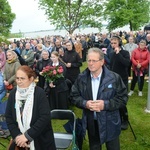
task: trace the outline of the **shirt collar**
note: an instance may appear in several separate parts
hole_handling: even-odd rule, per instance
[[[53,63],[52,66],[58,66],[59,64],[59,62],[55,63]]]
[[[99,80],[101,78],[103,70],[102,70],[100,74],[99,73],[98,77],[94,78],[96,77],[93,77],[92,73],[90,73],[92,79],[98,79]]]

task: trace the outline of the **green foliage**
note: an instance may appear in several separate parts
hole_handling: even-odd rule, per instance
[[[148,22],[150,18],[150,12],[149,14],[150,9],[149,4],[150,6],[150,1],[148,0],[109,0],[104,3],[105,7],[104,13],[105,19],[107,19],[109,23],[108,22],[108,27],[107,27],[110,31],[119,27],[122,27],[126,25],[130,25],[130,30],[138,30],[139,28],[147,23],[149,23]]]
[[[6,43],[10,43],[9,42],[6,38],[2,37],[0,37],[0,47],[2,43],[2,42]]]
[[[9,33],[12,26],[12,24],[15,18],[15,14],[11,12],[11,8],[8,2],[6,1],[8,0],[0,0],[0,36],[7,36]]]
[[[69,33],[73,33],[74,30],[82,26],[83,27],[88,26],[101,28],[101,23],[100,18],[102,14],[102,7],[99,1],[100,0],[89,0],[85,1],[81,0],[39,0],[39,2],[40,8],[45,10],[45,13],[48,17],[49,22],[50,20],[50,24],[52,24],[56,26],[56,29],[62,29],[62,28],[66,29]]]

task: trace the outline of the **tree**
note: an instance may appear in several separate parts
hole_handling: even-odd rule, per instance
[[[100,18],[102,14],[102,6],[100,2],[100,0],[39,0],[39,4],[41,9],[44,9],[46,13],[44,13],[48,16],[48,20],[50,20],[50,23],[57,27],[55,28],[58,29],[66,29],[69,33],[73,33],[75,29],[76,29],[82,26],[83,27],[89,26],[92,27],[96,27],[101,28],[101,18]]]
[[[10,32],[11,26],[12,28],[12,24],[15,18],[15,14],[11,12],[11,8],[8,2],[6,1],[8,0],[0,0],[0,34],[1,38],[3,36],[7,36]]]
[[[104,3],[105,7],[104,13],[105,19],[109,20],[108,21],[108,25],[107,27],[110,31],[119,27],[124,27],[122,26],[128,25],[130,26],[130,30],[138,30],[141,26],[145,25],[146,22],[147,24],[150,18],[150,12],[149,14],[150,8],[150,1],[148,0],[110,0]]]

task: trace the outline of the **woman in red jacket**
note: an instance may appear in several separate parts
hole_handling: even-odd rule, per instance
[[[137,49],[133,50],[131,57],[132,64],[133,74],[133,79],[132,79],[130,91],[128,95],[130,96],[135,92],[133,91],[137,82],[138,82],[138,87],[139,91],[138,96],[142,96],[142,92],[144,84],[144,79],[146,72],[148,69],[149,58],[148,57],[149,53],[147,48],[146,46],[146,42],[145,40],[141,40],[139,44],[139,47]]]

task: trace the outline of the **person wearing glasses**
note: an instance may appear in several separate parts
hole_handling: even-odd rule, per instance
[[[120,150],[119,136],[121,132],[121,121],[119,111],[120,108],[126,105],[128,99],[127,90],[120,76],[114,72],[108,70],[104,63],[104,53],[98,48],[89,48],[87,56],[87,60],[88,68],[80,74],[72,87],[71,94],[71,100],[73,104],[79,108],[83,109],[83,116],[82,121],[83,133],[86,133],[86,128],[88,132],[89,144],[90,150],[102,150],[102,144],[106,143],[107,150]]]
[[[34,81],[36,77],[35,72],[28,66],[23,66],[19,67],[17,71],[16,72],[15,78],[16,78],[17,87],[12,90],[9,96],[7,104],[5,116],[9,131],[13,140],[11,146],[10,144],[9,150],[14,150],[15,148],[14,147],[18,145],[19,149],[24,148],[32,150],[56,150],[55,145],[52,127],[51,124],[50,109],[47,97],[43,89],[37,86],[36,85]]]
[[[3,74],[4,78],[4,82],[5,86],[10,86],[8,85],[12,84],[12,88],[16,86],[15,77],[16,70],[21,66],[19,65],[21,65],[19,61],[16,53],[12,50],[8,50],[6,53],[7,58]],[[12,89],[6,89],[6,97],[8,97],[10,92]]]

